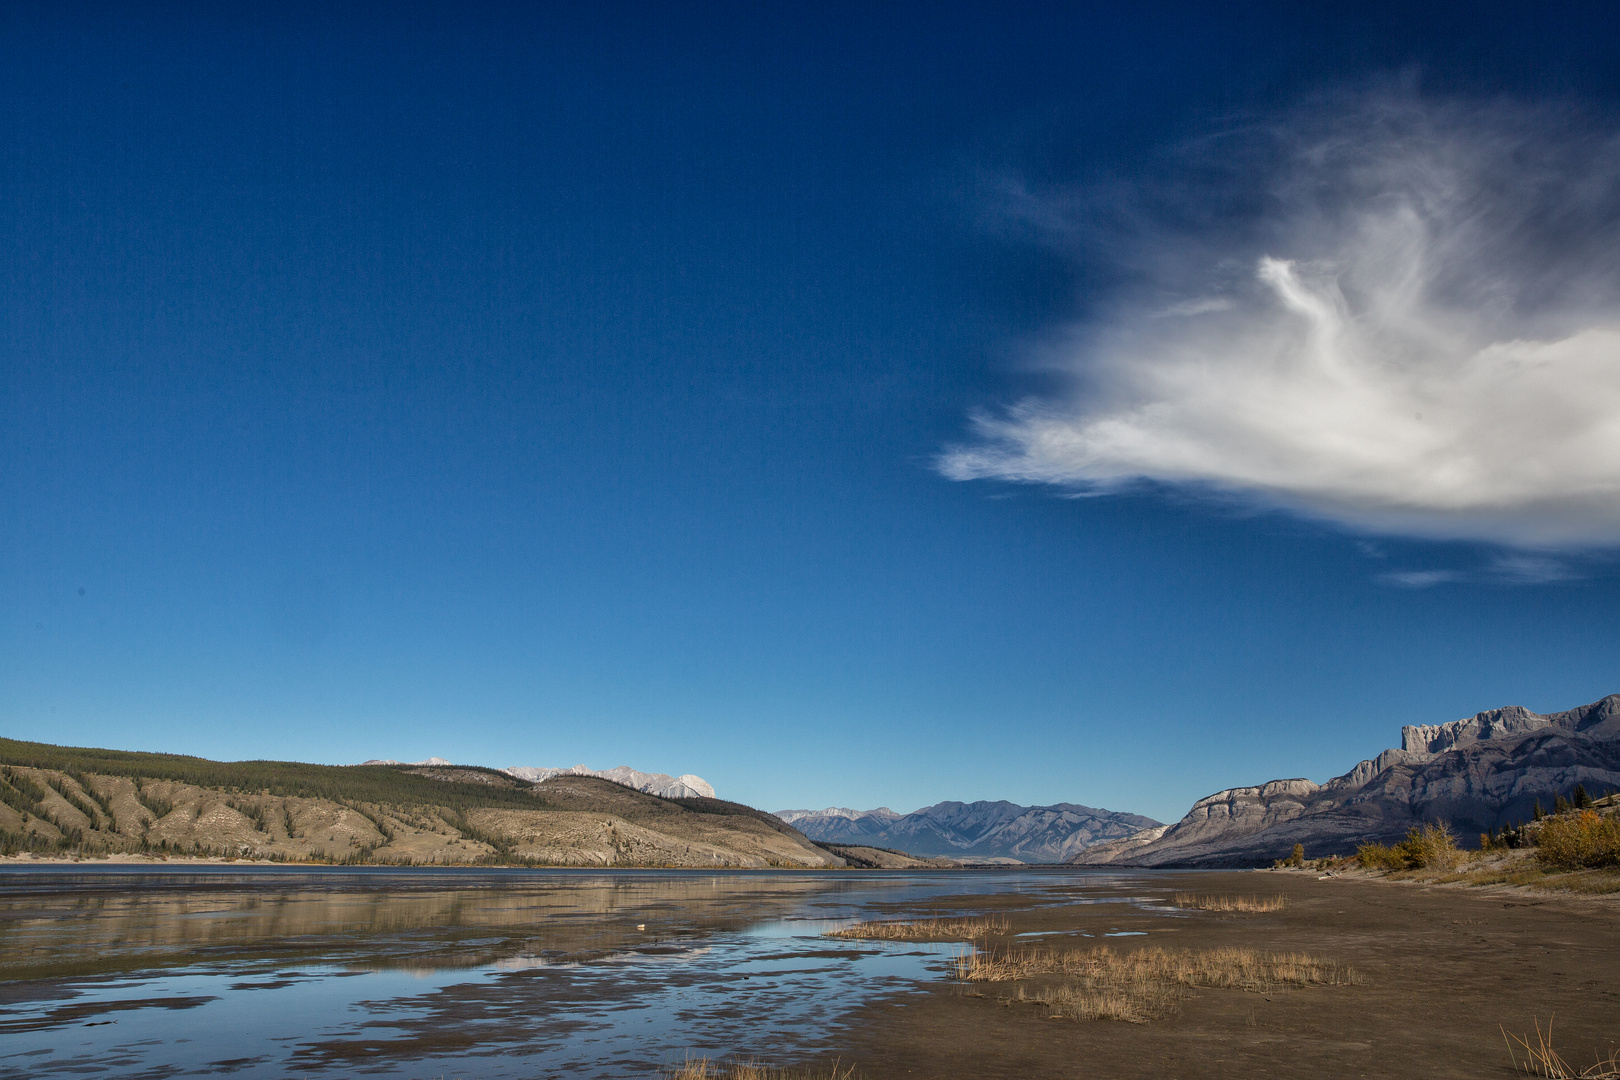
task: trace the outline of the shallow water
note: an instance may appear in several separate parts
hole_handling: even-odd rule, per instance
[[[0,1077],[117,1075],[121,1077],[343,1075],[432,1078],[648,1076],[688,1055],[741,1055],[785,1061],[831,1043],[846,1012],[877,998],[896,1008],[923,982],[938,980],[962,946],[827,939],[823,932],[857,919],[923,913],[950,897],[952,914],[973,913],[973,900],[1030,907],[1119,902],[1152,911],[1159,901],[1139,877],[1091,871],[883,872],[645,872],[232,868],[161,871],[109,868],[0,873]]]

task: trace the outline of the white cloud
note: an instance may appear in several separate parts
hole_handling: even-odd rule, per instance
[[[976,417],[977,441],[944,453],[939,468],[953,479],[1001,478],[1097,495],[1146,481],[1256,502],[1377,534],[1493,541],[1527,549],[1620,545],[1620,139],[1574,112],[1503,104],[1434,103],[1397,91],[1326,100],[1197,150],[1203,180],[1184,196],[1153,191],[1112,219],[1130,222],[1099,241],[1074,224],[1053,234],[1129,265],[1137,287],[1051,349],[1055,365],[1073,376],[1073,391]],[[1099,218],[1083,198],[1052,192],[1042,220]],[[1419,574],[1403,585],[1433,584],[1443,579]],[[1198,213],[1199,202],[1232,211]]]

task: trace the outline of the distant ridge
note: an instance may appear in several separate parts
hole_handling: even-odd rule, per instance
[[[1005,801],[968,803],[944,802],[903,815],[884,806],[868,812],[836,807],[819,810],[782,810],[776,814],[816,842],[897,849],[918,856],[940,856],[965,861],[1012,861],[1028,863],[1061,863],[1092,845],[1129,836],[1161,824],[1144,816],[1064,803],[1047,806],[1023,806]]]
[[[676,777],[661,773],[645,773],[624,765],[605,771],[593,770],[582,764],[566,768],[515,766],[497,770],[507,775],[532,783],[540,783],[558,776],[584,776],[601,778],[650,794],[665,798],[717,798],[715,788],[701,777],[691,774]],[[403,766],[436,767],[451,766],[452,762],[440,757],[430,757],[422,761],[406,762],[393,759],[373,759],[360,763],[369,766]]]

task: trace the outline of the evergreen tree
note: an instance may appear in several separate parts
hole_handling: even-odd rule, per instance
[[[1590,808],[1593,804],[1593,800],[1586,790],[1584,785],[1577,785],[1572,793],[1571,801],[1576,809],[1585,809]]]
[[[1555,797],[1554,814],[1562,814],[1566,813],[1571,809],[1569,801],[1561,795]]]

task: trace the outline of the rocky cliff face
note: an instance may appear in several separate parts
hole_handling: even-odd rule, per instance
[[[969,803],[943,802],[903,816],[885,807],[866,812],[833,807],[823,811],[789,810],[776,814],[814,840],[826,843],[858,844],[902,850],[914,855],[941,856],[962,860],[1011,860],[1028,863],[1061,863],[1092,844],[1128,836],[1159,823],[1146,817],[1070,804],[1033,807],[998,801]]]
[[[1530,817],[1535,801],[1549,807],[1555,797],[1582,783],[1595,794],[1620,786],[1620,695],[1612,695],[1593,704],[1546,716],[1518,707],[1493,710],[1450,723],[1403,727],[1401,748],[1388,750],[1321,785],[1298,778],[1223,791],[1198,801],[1183,819],[1153,838],[1141,833],[1135,843],[1089,848],[1070,860],[1078,865],[1237,866],[1262,864],[1287,854],[1295,843],[1305,844],[1308,855],[1351,852],[1360,842],[1398,840],[1411,826],[1434,820],[1450,821],[1464,838]]]

